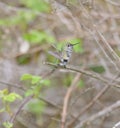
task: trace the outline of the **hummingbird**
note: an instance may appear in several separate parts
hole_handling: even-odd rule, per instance
[[[78,43],[73,44],[69,43],[66,43],[65,48],[64,46],[63,50],[61,50],[59,54],[57,53],[55,53],[51,51],[49,51],[49,55],[50,54],[61,61],[60,62],[58,65],[60,66],[64,66],[65,67],[70,60],[71,56],[72,56],[73,48],[75,45],[80,44]]]

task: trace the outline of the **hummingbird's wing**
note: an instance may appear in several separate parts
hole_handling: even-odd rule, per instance
[[[62,51],[58,49],[55,45],[56,44],[51,44],[51,46],[59,52],[60,52]]]
[[[61,60],[61,56],[56,52],[48,51],[49,54],[60,60]]]

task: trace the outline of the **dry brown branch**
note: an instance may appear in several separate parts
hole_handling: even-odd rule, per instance
[[[15,113],[11,118],[9,122],[14,123],[15,120],[17,115],[18,115],[24,106],[32,99],[33,95],[30,96],[25,99],[24,100],[21,104],[18,109]]]
[[[76,75],[73,81],[72,82],[72,83],[68,89],[65,96],[63,106],[63,108],[61,120],[61,128],[65,128],[66,119],[68,106],[70,97],[71,97],[71,95],[74,90],[77,86],[76,85],[78,84],[81,74],[76,74]]]
[[[3,81],[0,80],[0,83],[3,85],[9,86],[15,88],[19,89],[23,91],[25,90],[22,88],[23,87],[17,84],[15,84],[8,82],[10,83]]]
[[[82,126],[93,121],[97,119],[98,118],[108,115],[108,113],[112,113],[114,110],[119,108],[120,106],[120,101],[118,101],[113,104],[109,106],[108,106],[102,110],[95,114],[90,117],[89,117],[86,119],[82,121],[78,124],[77,125],[75,128],[77,128],[84,127]]]
[[[70,65],[67,65],[66,68],[62,67],[59,67],[59,66],[52,63],[46,62],[44,63],[47,65],[49,65],[59,69],[60,68],[61,69],[62,68],[69,71],[75,71],[73,72],[83,73],[81,74],[86,75],[92,78],[94,78],[103,82],[103,83],[107,83],[109,82],[98,74],[84,70],[85,69],[80,69],[79,67],[75,67]]]
[[[53,102],[46,99],[42,97],[40,97],[38,98],[47,104],[60,110],[62,110],[62,107],[58,105],[55,103],[53,103]]]
[[[94,87],[90,87],[84,90],[76,97],[72,103],[71,102],[70,108],[72,108],[77,101],[77,99],[78,101],[80,97],[89,91],[93,90],[94,89],[96,88]]]

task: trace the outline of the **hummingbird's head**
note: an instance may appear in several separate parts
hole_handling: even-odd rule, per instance
[[[67,43],[67,47],[73,47],[73,44],[69,43]]]
[[[72,43],[67,43],[67,47],[74,47],[72,46],[76,45],[80,43],[70,44]]]

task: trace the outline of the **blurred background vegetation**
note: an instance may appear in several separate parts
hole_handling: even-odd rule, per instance
[[[110,80],[119,72],[119,62],[109,50],[110,46],[119,57],[120,53],[120,2],[116,0],[49,0],[0,0],[0,96],[1,100],[0,105],[0,125],[9,128],[20,128],[56,128],[60,125],[63,102],[68,89],[69,89],[78,75],[74,72],[68,71],[55,70],[55,72],[48,74],[54,67],[43,64],[46,62],[56,63],[56,59],[52,56],[48,54],[48,51],[52,51],[56,52],[62,49],[66,42],[75,43],[80,43],[74,47],[74,51],[69,64],[74,66],[78,69],[84,69],[91,72],[96,73]],[[68,123],[94,98],[105,85],[100,81],[84,75],[81,75],[75,86],[69,102],[68,113],[73,113],[72,117],[68,115],[66,123]],[[119,100],[120,94],[118,90],[111,88],[98,100],[96,102],[93,106],[80,117],[81,121],[93,115],[108,106]],[[109,114],[95,120],[85,127],[100,128],[106,128],[114,126],[115,123],[119,121],[120,112],[118,109]],[[29,102],[25,101],[24,106],[20,110],[19,114],[15,115],[24,100],[32,95]],[[12,118],[15,117],[14,122],[10,123],[11,118]],[[57,49],[52,48],[53,43]],[[104,42],[106,39],[108,47]],[[99,32],[104,36],[100,36]]]

